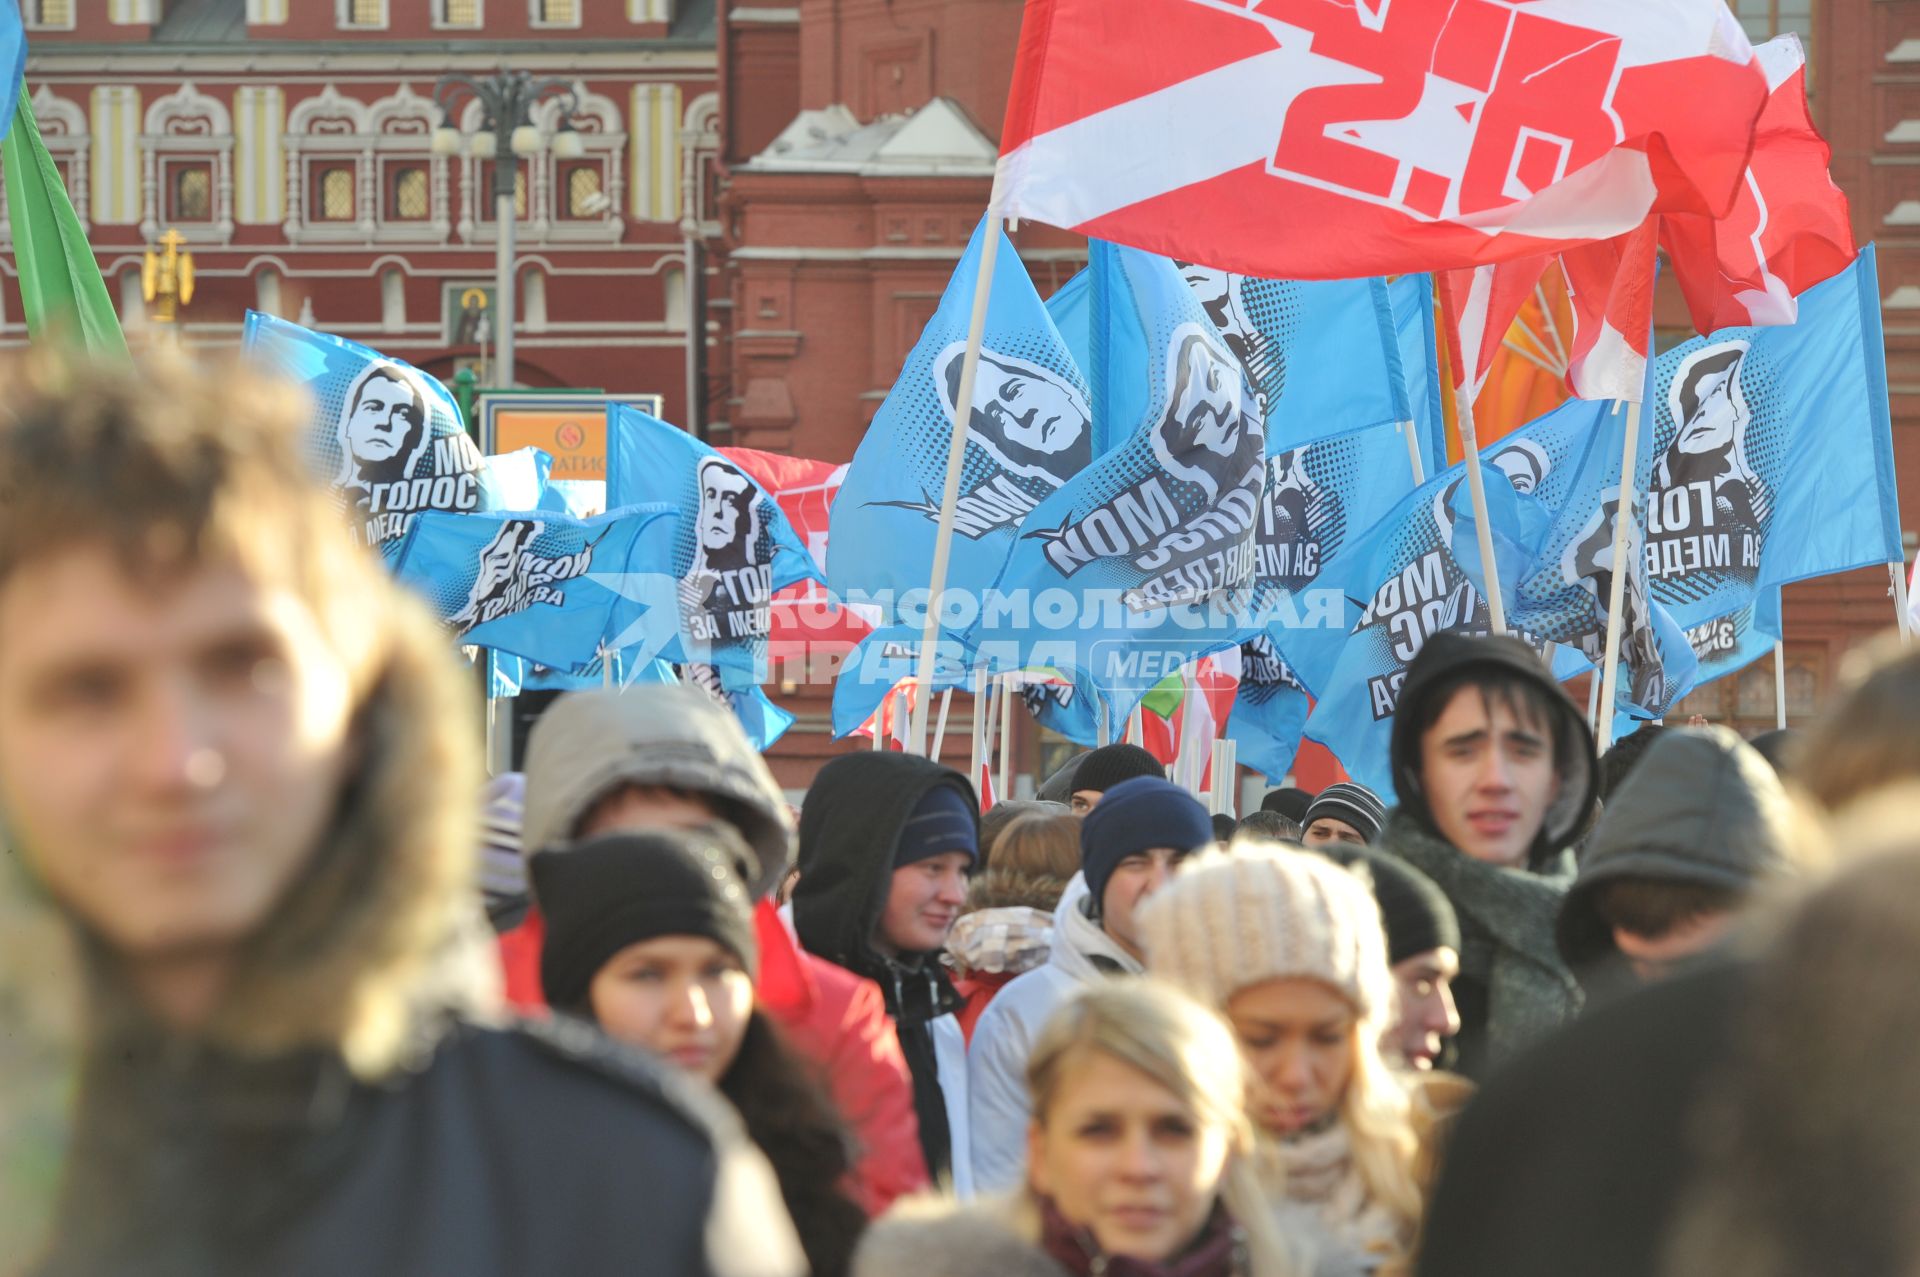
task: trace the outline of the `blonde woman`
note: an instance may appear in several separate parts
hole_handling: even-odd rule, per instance
[[[1179,986],[1225,1016],[1253,1075],[1250,1109],[1261,1134],[1257,1163],[1274,1217],[1283,1229],[1312,1238],[1318,1273],[1394,1273],[1409,1269],[1424,1207],[1431,1137],[1440,1110],[1457,1107],[1466,1089],[1458,1079],[1412,1082],[1390,1070],[1379,1050],[1383,1029],[1394,1020],[1394,990],[1378,908],[1363,878],[1316,855],[1255,844],[1196,856],[1147,906],[1142,925],[1150,972]]]
[[[1231,1037],[1217,1018],[1178,992],[1148,978],[1096,984],[1067,1002],[1049,1021],[1030,1057],[1028,1076],[1033,1102],[1025,1186],[1010,1199],[985,1199],[963,1209],[946,1198],[909,1203],[873,1227],[855,1257],[853,1277],[1297,1277],[1304,1272],[1268,1216],[1260,1187],[1246,1159],[1253,1138],[1244,1107],[1247,1077]]]

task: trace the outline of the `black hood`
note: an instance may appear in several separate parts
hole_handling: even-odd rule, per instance
[[[1610,930],[1595,907],[1596,890],[1608,881],[1636,877],[1747,892],[1769,879],[1792,872],[1794,836],[1789,796],[1766,760],[1729,728],[1669,729],[1656,740],[1608,803],[1587,843],[1578,876],[1561,906],[1556,933],[1559,950],[1576,974],[1617,952]]]
[[[1585,718],[1553,679],[1549,668],[1530,646],[1513,636],[1474,636],[1445,631],[1428,639],[1410,664],[1396,704],[1390,751],[1393,777],[1400,807],[1430,833],[1438,833],[1420,781],[1420,723],[1425,703],[1442,684],[1451,684],[1461,673],[1478,668],[1524,679],[1540,688],[1562,722],[1553,733],[1561,779],[1560,794],[1548,811],[1530,861],[1538,861],[1571,844],[1591,819],[1597,796],[1594,738]]]
[[[977,814],[978,803],[973,789],[959,772],[916,755],[870,751],[839,756],[823,766],[805,798],[800,819],[798,863],[801,875],[792,897],[794,926],[803,947],[810,952],[888,986],[887,960],[872,946],[872,936],[890,890],[895,850],[909,816],[925,794],[941,784],[958,790]]]

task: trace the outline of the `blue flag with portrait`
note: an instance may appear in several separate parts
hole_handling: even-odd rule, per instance
[[[1021,522],[1039,503],[1091,463],[1097,451],[1087,387],[1019,257],[995,223],[1000,235],[972,404],[965,416],[967,433],[947,579],[949,588],[982,592],[999,572]],[[876,603],[884,625],[898,620],[902,596],[928,588],[947,469],[961,369],[987,221],[982,219],[942,298],[861,441],[831,509],[827,584],[845,603]]]
[[[1463,463],[1449,468],[1417,489],[1322,573],[1320,584],[1337,590],[1349,624],[1288,630],[1282,645],[1294,671],[1318,697],[1304,733],[1332,750],[1353,778],[1384,793],[1392,790],[1388,753],[1392,716],[1406,668],[1428,637],[1443,630],[1490,633],[1486,566],[1482,563]],[[1602,658],[1621,452],[1628,414],[1609,403],[1575,400],[1481,450],[1490,532],[1509,630],[1551,657],[1555,676],[1564,680]],[[1621,702],[1653,717],[1685,692],[1694,678],[1693,655],[1678,624],[1648,600],[1644,574],[1636,572],[1625,583]]]
[[[1110,287],[1095,294],[1095,326],[1111,333],[1137,326],[1141,340],[1109,342],[1107,382],[1143,389],[1143,406],[1123,442],[1075,474],[1027,516],[989,602],[966,634],[969,646],[982,653],[1005,645],[1013,655],[993,657],[995,671],[1046,666],[1072,675],[1098,691],[1122,718],[1144,693],[1187,661],[1252,638],[1256,535],[1267,450],[1263,418],[1237,357],[1174,264],[1166,258],[1094,241],[1092,270],[1108,272]],[[1102,318],[1102,308],[1124,312]]]
[[[679,581],[682,658],[689,664],[714,665],[728,690],[756,686],[767,677],[772,592],[805,580],[820,580],[817,566],[775,499],[737,464],[691,435],[626,404],[609,404],[607,422],[607,499],[614,508],[660,502],[684,512],[671,568]]]
[[[1766,623],[1757,601],[1768,589],[1817,575],[1903,561],[1874,246],[1867,245],[1849,269],[1802,293],[1793,325],[1723,329],[1684,343],[1657,357],[1649,409],[1654,419],[1646,560],[1653,594],[1685,627],[1696,628],[1755,607],[1753,625]],[[1770,647],[1773,635],[1762,644],[1750,628],[1743,647],[1739,636],[1716,630],[1724,659]]]
[[[391,560],[415,515],[427,511],[474,513],[505,508],[480,451],[465,430],[457,404],[444,385],[419,369],[347,339],[314,331],[257,311],[246,313],[242,347],[306,390],[313,406],[306,451],[313,468],[335,491],[357,542],[379,547]]]
[[[1394,311],[1386,282],[1377,278],[1318,281],[1279,280],[1233,274],[1192,263],[1174,263],[1244,371],[1265,424],[1269,452],[1298,448],[1322,438],[1369,426],[1408,419],[1410,411]],[[1108,374],[1137,385],[1136,371],[1125,360],[1108,364]],[[1107,310],[1128,321],[1126,310]],[[1098,269],[1097,256],[1088,269]]]
[[[560,671],[577,672],[607,649],[633,649],[636,662],[664,654],[678,635],[671,568],[680,517],[672,507],[634,506],[587,520],[545,511],[457,515],[427,512],[415,519],[392,564],[395,576],[426,598],[460,643],[499,650]],[[656,584],[650,593],[635,588],[635,582]]]

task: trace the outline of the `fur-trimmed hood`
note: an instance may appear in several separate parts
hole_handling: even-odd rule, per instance
[[[868,1229],[854,1257],[850,1277],[1065,1277],[1064,1270],[1039,1248],[1039,1215],[1032,1201],[1023,1194],[979,1198],[964,1205],[950,1197],[927,1195],[904,1199]]]

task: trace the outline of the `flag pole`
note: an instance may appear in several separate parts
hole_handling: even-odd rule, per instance
[[[1909,612],[1910,607],[1908,589],[1905,573],[1905,563],[1896,564],[1890,562],[1888,566],[1893,587],[1896,611],[1896,620],[1903,644],[1912,644],[1914,636],[1912,624]]]
[[[940,708],[929,757],[937,761],[940,757],[945,735],[953,692],[950,686],[942,692]]]
[[[1425,482],[1424,466],[1420,451],[1415,421],[1407,420],[1398,424],[1406,439],[1414,485],[1417,488]]]
[[[1138,746],[1144,743],[1143,707],[1137,704],[1128,717],[1126,742]]]
[[[1477,543],[1486,585],[1492,633],[1506,634],[1505,612],[1484,487],[1482,459],[1480,455],[1470,394],[1460,392],[1456,397],[1456,408],[1468,480],[1470,498],[1476,524]]]
[[[1505,612],[1484,488],[1483,470],[1473,413],[1471,378],[1460,349],[1460,321],[1449,288],[1436,278],[1445,331],[1452,335],[1447,354],[1454,365],[1454,400],[1471,503],[1476,525],[1478,547],[1485,579],[1491,629],[1494,634],[1506,634]]]
[[[1784,730],[1787,726],[1784,656],[1784,643],[1777,640],[1774,646],[1776,729]]]
[[[1588,725],[1591,730],[1595,729],[1597,724],[1597,712],[1601,679],[1596,669],[1589,680],[1589,690],[1586,716]]]
[[[1624,626],[1622,613],[1627,575],[1631,569],[1633,511],[1641,404],[1637,401],[1628,401],[1615,522],[1602,676],[1604,683],[1599,705],[1599,718],[1596,734],[1596,746],[1604,752],[1611,739],[1617,690],[1619,650]]]
[[[977,270],[968,333],[954,405],[949,452],[932,565],[928,605],[917,669],[919,687],[933,686],[936,648],[940,627],[940,599],[945,588],[975,383],[1001,232],[998,200],[990,199],[983,226],[983,242]],[[924,753],[929,702],[922,700],[915,706],[908,740],[913,752]]]
[[[1000,763],[997,796],[1004,799],[1011,796],[1010,782],[1011,766],[1011,730],[1014,687],[1017,673],[1008,673],[1001,681],[999,736]]]
[[[872,749],[877,752],[883,748],[882,739],[885,731],[888,714],[893,706],[893,700],[896,688],[890,686],[880,705],[873,716]]]
[[[973,669],[973,707],[971,727],[971,752],[968,779],[969,784],[978,785],[981,774],[983,745],[987,723],[987,675],[984,666]]]
[[[1097,735],[1097,746],[1104,747],[1111,742],[1110,706],[1104,696],[1099,696],[1098,701],[1099,713]]]

